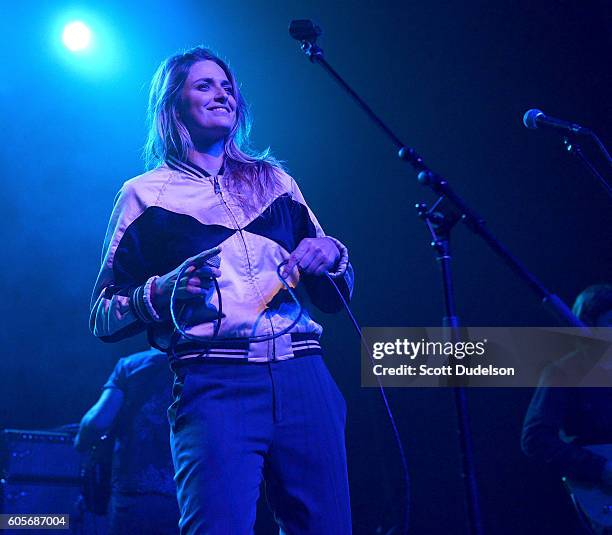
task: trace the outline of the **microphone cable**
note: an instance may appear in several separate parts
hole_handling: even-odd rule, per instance
[[[402,533],[407,534],[409,530],[410,508],[411,491],[410,486],[410,479],[408,463],[395,418],[392,411],[384,388],[379,377],[380,376],[376,376],[379,390],[391,424],[402,467],[403,480],[405,489],[405,498]],[[348,303],[332,277],[328,273],[324,273],[336,291],[358,335],[363,346],[366,350],[372,365],[376,364],[367,341]]]
[[[269,341],[288,333],[299,321],[303,313],[303,306],[295,294],[293,289],[280,274],[280,269],[289,262],[285,260],[278,265],[276,271],[277,276],[291,297],[294,302],[298,307],[298,312],[291,324],[280,331],[276,333],[243,337],[218,337],[223,315],[222,310],[222,298],[220,288],[216,277],[212,276],[210,277],[213,282],[218,301],[218,312],[215,320],[215,326],[212,337],[204,337],[190,334],[185,331],[186,327],[186,321],[179,323],[179,318],[182,314],[186,305],[183,305],[179,314],[176,311],[176,293],[179,281],[190,264],[186,263],[181,266],[172,290],[170,300],[170,314],[174,328],[170,348],[173,358],[176,358],[175,351],[176,344],[181,336],[189,340],[207,345],[209,345],[216,340],[223,341],[242,341],[253,343]]]

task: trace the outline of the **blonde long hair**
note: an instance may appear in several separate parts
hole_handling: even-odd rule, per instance
[[[200,61],[213,61],[223,69],[232,86],[236,102],[236,121],[224,144],[225,162],[224,178],[228,189],[240,199],[246,208],[255,208],[255,204],[263,204],[272,196],[278,183],[279,174],[283,169],[282,164],[272,156],[269,148],[258,153],[249,146],[251,123],[248,107],[242,96],[234,75],[227,64],[210,50],[200,45],[184,52],[172,56],[163,61],[152,78],[149,96],[147,116],[148,135],[143,151],[146,170],[161,166],[170,155],[186,162],[193,144],[187,128],[179,116],[182,89],[192,65]]]

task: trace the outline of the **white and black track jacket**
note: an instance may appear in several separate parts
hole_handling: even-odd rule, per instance
[[[92,297],[90,327],[95,336],[106,342],[114,342],[146,330],[153,346],[165,351],[169,349],[174,331],[172,322],[163,313],[156,319],[149,300],[145,303],[146,283],[153,277],[168,273],[196,254],[219,245],[222,275],[218,279],[222,302],[223,317],[219,331],[213,340],[215,321],[198,321],[197,309],[192,316],[196,321],[186,327],[187,333],[208,340],[202,344],[175,335],[175,355],[180,358],[209,357],[246,359],[256,362],[287,359],[296,356],[321,353],[319,341],[322,330],[305,309],[297,324],[288,333],[267,341],[253,342],[249,338],[273,335],[287,328],[296,319],[299,308],[277,276],[277,268],[304,238],[325,235],[294,180],[285,173],[280,173],[280,183],[273,197],[254,214],[248,215],[225,189],[222,174],[214,178],[193,163],[169,159],[164,165],[126,182],[117,196],[104,243],[101,268]],[[336,312],[343,305],[327,277],[302,276],[302,283],[314,305],[326,312]],[[346,299],[350,299],[353,286],[353,272],[346,248],[333,238],[342,254],[333,278]],[[207,307],[216,307],[217,295],[213,292]],[[293,288],[298,284],[297,275],[286,279]],[[192,305],[206,308],[206,303]]]

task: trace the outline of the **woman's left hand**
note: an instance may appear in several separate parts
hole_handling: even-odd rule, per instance
[[[297,266],[301,273],[312,275],[320,275],[334,268],[340,257],[340,253],[335,243],[330,239],[326,237],[318,238],[304,238],[290,256],[286,265],[281,268],[281,273],[284,278]]]

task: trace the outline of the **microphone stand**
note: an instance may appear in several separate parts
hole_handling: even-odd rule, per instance
[[[601,184],[611,198],[612,198],[612,187],[600,173],[584,153],[580,145],[574,141],[570,141],[569,137],[564,137],[563,142],[567,152],[573,155],[582,162],[585,167]],[[610,158],[604,146],[594,134],[590,132],[600,147],[604,156],[608,158],[608,163],[610,163]]]
[[[432,171],[414,149],[405,145],[399,138],[373,111],[369,106],[332,67],[324,57],[323,51],[316,43],[317,32],[299,38],[301,48],[311,62],[319,64],[350,96],[378,127],[382,130],[395,146],[401,159],[409,163],[417,173],[417,179],[420,184],[428,187],[439,197],[433,209],[428,211],[425,205],[416,205],[420,215],[432,230],[437,225],[442,232],[434,233],[434,240],[432,244],[437,254],[437,259],[441,266],[445,304],[444,326],[449,328],[451,336],[457,336],[459,321],[456,314],[449,245],[450,231],[456,222],[462,220],[471,231],[482,238],[485,242],[528,286],[562,325],[585,328],[584,324],[573,315],[565,303],[558,297],[547,290],[544,286],[485,226],[485,222],[451,187],[446,179]],[[468,517],[468,530],[471,535],[483,535],[482,519],[479,495],[475,472],[471,429],[465,388],[457,386],[454,390],[454,397],[457,411],[464,483],[467,497]]]
[[[442,321],[446,338],[453,342],[460,341],[460,326],[455,304],[450,247],[450,234],[452,229],[461,218],[461,214],[448,204],[445,197],[440,197],[430,209],[423,203],[418,203],[416,207],[418,216],[424,221],[432,237],[431,245],[436,253],[436,259],[440,266],[441,270],[445,307],[445,315]],[[456,412],[462,465],[462,476],[467,497],[468,530],[471,535],[480,535],[484,534],[478,487],[476,478],[471,427],[466,387],[468,383],[467,379],[458,380],[456,376],[451,376],[445,386],[453,386],[453,394]]]

